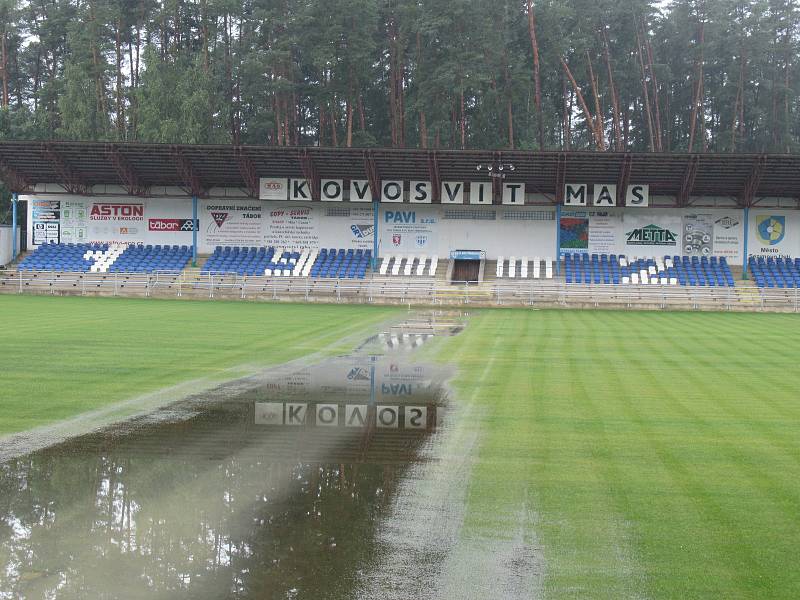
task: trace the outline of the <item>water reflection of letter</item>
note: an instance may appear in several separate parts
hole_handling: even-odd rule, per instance
[[[306,421],[307,404],[303,403],[286,403],[285,425],[304,425]]]
[[[284,421],[283,416],[284,407],[283,403],[265,403],[257,402],[255,405],[255,410],[254,421],[256,425],[283,425]]]
[[[316,425],[319,426],[335,427],[339,425],[338,413],[339,407],[335,404],[319,404],[316,408]]]
[[[399,406],[381,406],[377,408],[377,428],[399,428]]]
[[[427,424],[427,406],[405,406],[405,428],[410,429],[425,429]]]
[[[345,424],[348,427],[365,427],[367,420],[367,405],[346,405]]]

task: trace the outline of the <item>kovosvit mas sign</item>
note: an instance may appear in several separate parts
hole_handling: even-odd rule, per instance
[[[432,182],[426,181],[382,180],[380,184],[380,203],[402,203],[431,204],[434,196]],[[441,181],[440,198],[442,204],[493,204],[492,185],[490,181],[475,182],[455,181]],[[260,199],[268,200],[311,201],[315,195],[308,180],[288,178],[260,178]],[[368,180],[322,179],[319,183],[320,200],[324,202],[341,202],[345,200],[346,192],[350,202],[373,202],[372,194]],[[525,184],[521,182],[504,182],[502,186],[502,204],[507,205],[525,205]]]

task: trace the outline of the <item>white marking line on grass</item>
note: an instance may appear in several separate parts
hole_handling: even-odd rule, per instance
[[[533,598],[541,597],[544,561],[537,542],[525,544],[522,527],[516,528],[517,536],[509,541],[467,539],[463,533],[467,497],[472,468],[478,453],[481,432],[475,425],[481,422],[482,415],[476,404],[479,384],[466,400],[448,413],[452,426],[443,430],[442,440],[430,439],[422,451],[422,458],[430,461],[413,464],[399,485],[389,515],[379,523],[377,538],[378,555],[366,573],[362,573],[356,598],[406,599]],[[495,359],[491,357],[478,380],[482,384],[493,370]],[[531,521],[519,514],[519,524]]]

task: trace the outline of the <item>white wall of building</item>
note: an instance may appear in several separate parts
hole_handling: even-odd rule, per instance
[[[12,257],[14,231],[11,226],[0,225],[0,265],[5,265],[12,261]],[[17,249],[19,252],[20,244],[20,230],[18,227],[16,231],[17,243]]]
[[[631,256],[682,255],[726,256],[732,263],[742,263],[744,250],[744,211],[719,200],[713,208],[627,208],[563,207],[560,226],[556,222],[556,210],[551,206],[470,205],[467,193],[462,204],[380,203],[378,215],[379,254],[425,254],[446,257],[455,249],[484,250],[489,259],[505,256],[555,256],[557,239],[560,234],[562,252],[606,252]],[[373,205],[369,202],[264,201],[221,193],[213,198],[198,200],[197,236],[199,253],[211,253],[216,246],[282,246],[288,248],[373,248]],[[188,245],[192,243],[192,200],[184,197],[142,199],[116,196],[81,197],[43,192],[21,197],[28,209],[28,248],[50,241],[73,242],[109,242]],[[800,257],[800,211],[782,207],[782,203],[774,203],[775,208],[754,208],[750,210],[749,254]],[[528,194],[528,201],[542,199]]]

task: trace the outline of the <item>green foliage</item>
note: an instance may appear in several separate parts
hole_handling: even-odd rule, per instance
[[[539,148],[541,135],[544,148],[597,149],[590,120],[599,122],[605,147],[639,151],[651,149],[735,151],[796,151],[800,146],[800,11],[794,0],[673,0],[667,4],[653,0],[538,0],[533,3],[540,61],[541,112],[536,109],[532,44],[528,24],[527,2],[517,0],[199,0],[191,3],[177,0],[56,0],[44,3],[1,0],[0,30],[6,41],[4,80],[9,92],[6,113],[0,116],[0,136],[19,138],[124,139],[166,142],[426,146],[430,147]],[[563,57],[575,78],[577,89],[568,81],[561,63]],[[579,90],[587,103],[588,118],[577,96]]]

